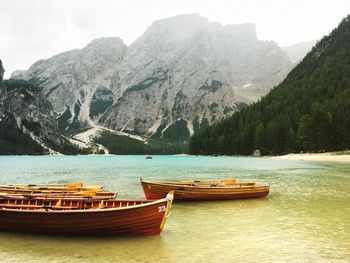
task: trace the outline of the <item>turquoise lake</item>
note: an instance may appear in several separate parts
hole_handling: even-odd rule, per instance
[[[234,178],[240,181],[255,181],[263,184],[267,183],[271,185],[270,193],[267,198],[229,201],[174,203],[172,212],[161,235],[156,236],[104,237],[62,237],[0,232],[0,262],[194,262],[350,262],[350,164],[280,160],[271,158],[227,157],[155,156],[150,161],[143,156],[3,156],[0,159],[0,184],[27,183],[52,183],[83,182],[87,185],[103,185],[108,190],[117,191],[120,198],[145,198],[138,178],[153,180],[189,180]]]

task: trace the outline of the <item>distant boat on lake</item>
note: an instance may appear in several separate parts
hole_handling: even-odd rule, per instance
[[[69,199],[33,198],[35,199],[2,197],[0,199],[0,229],[8,231],[40,233],[47,234],[82,235],[106,235],[129,234],[160,234],[170,213],[171,206],[173,197],[173,193],[169,193],[166,198],[158,200],[118,200],[114,199],[106,200]]]
[[[153,159],[153,157],[149,155],[148,155],[144,158],[149,159]]]
[[[183,201],[195,201],[216,200],[235,199],[248,198],[265,197],[269,192],[269,185],[260,185],[254,182],[237,182],[233,179],[221,180],[195,181],[178,182],[160,181],[145,181],[141,178],[140,180],[146,197],[148,199],[163,198],[170,191],[174,191],[174,200]]]

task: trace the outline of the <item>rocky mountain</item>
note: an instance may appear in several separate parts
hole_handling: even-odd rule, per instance
[[[305,56],[312,48],[315,44],[316,44],[317,40],[310,40],[312,41],[307,41],[298,43],[288,46],[282,47],[282,50],[285,51],[288,56],[293,63],[297,63],[301,61]]]
[[[103,38],[95,40],[88,44],[85,48],[68,51],[45,60],[40,60],[36,62],[26,71],[16,71],[11,76],[12,79],[23,79],[34,83],[42,88],[41,92],[51,103],[55,110],[60,116],[59,120],[61,127],[65,128],[77,120],[84,122],[89,121],[90,105],[92,109],[92,114],[98,114],[100,108],[96,105],[101,97],[104,98],[111,92],[109,90],[111,79],[126,51],[126,47],[120,38]]]
[[[52,104],[55,111],[59,114],[60,127],[66,128],[77,122],[101,126],[115,130],[168,139],[184,139],[194,132],[233,112],[258,99],[281,81],[291,68],[292,63],[278,45],[271,41],[262,41],[257,38],[254,24],[230,25],[224,26],[218,23],[214,23],[198,15],[190,14],[160,20],[153,23],[144,34],[127,48],[119,38],[96,39],[83,49],[69,51],[35,63],[28,70],[13,73],[11,78],[29,80],[42,87],[42,93]]]
[[[116,99],[114,104],[102,116],[98,122],[102,125],[114,129],[120,129],[133,132],[158,136],[170,139],[177,137],[184,138],[195,131],[210,124],[224,116],[230,114],[264,95],[285,76],[289,69],[291,64],[283,51],[273,42],[261,41],[257,39],[254,24],[233,25],[223,26],[217,23],[212,23],[198,15],[183,15],[154,22],[141,37],[134,42],[128,49],[120,65],[116,80],[113,84],[114,94],[121,94]]]
[[[56,115],[51,105],[37,91],[38,88],[24,81],[5,81],[0,92],[0,114],[3,120],[6,121],[15,120],[15,127],[21,130],[25,134],[31,135],[29,136],[44,148],[49,149],[50,147],[46,147],[47,143],[57,145],[62,143],[57,124]]]
[[[72,153],[79,152],[62,134],[58,126],[57,118],[58,116],[50,102],[43,96],[39,87],[29,82],[22,80],[6,80],[2,82],[2,78],[4,70],[0,61],[0,128],[0,154],[37,154],[63,152],[64,153]]]

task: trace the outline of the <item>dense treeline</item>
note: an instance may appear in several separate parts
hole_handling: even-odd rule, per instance
[[[66,141],[61,144],[55,144],[48,142],[46,142],[49,147],[53,150],[65,155],[83,155],[92,154],[93,152],[91,148],[80,148],[77,146],[73,145],[67,141]]]
[[[190,141],[190,154],[240,154],[251,155],[254,149],[258,149],[264,154],[277,154],[304,151],[316,152],[321,151],[341,150],[350,148],[350,16],[347,16],[329,36],[324,37],[288,75],[286,79],[258,102],[226,119],[193,136]]]
[[[17,127],[16,120],[11,116],[6,116],[1,119],[0,124],[0,155],[39,155],[48,154],[48,150],[43,148],[40,144],[33,140],[28,134],[24,134],[22,130]],[[46,143],[50,148],[63,154],[69,155],[84,154],[88,154],[92,153],[90,149],[81,149],[72,145],[68,141],[59,145],[53,143],[47,140]]]
[[[109,150],[111,154],[171,154],[188,153],[188,144],[181,142],[170,141],[160,140],[148,140],[147,145],[141,141],[125,136],[121,136],[117,135],[107,132],[103,132],[100,137],[96,138],[95,142],[103,145]]]

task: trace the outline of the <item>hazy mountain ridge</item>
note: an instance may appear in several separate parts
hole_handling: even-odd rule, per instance
[[[218,23],[213,23],[198,15],[183,15],[154,22],[139,39],[134,42],[128,49],[118,71],[118,81],[113,85],[118,89],[113,93],[122,95],[115,103],[100,119],[100,124],[110,128],[165,137],[169,128],[186,127],[188,135],[201,125],[207,125],[235,111],[243,104],[248,104],[265,94],[269,89],[283,78],[290,68],[291,64],[286,56],[275,43],[257,40],[254,24],[233,25],[223,26]]]
[[[111,72],[113,72],[122,58],[126,49],[126,45],[118,38],[103,38],[91,41],[86,47],[65,52],[54,56],[48,59],[35,62],[27,71],[16,71],[11,76],[12,79],[22,79],[30,81],[42,87],[42,94],[46,96],[52,104],[56,112],[60,114],[65,113],[66,118],[61,121],[66,121],[68,126],[74,119],[78,119],[83,122],[89,120],[90,106],[91,102],[99,99],[98,95],[93,98],[96,90],[108,90],[110,86],[110,81],[112,77]]]
[[[307,41],[294,44],[289,46],[281,47],[283,51],[285,51],[292,62],[296,64],[302,60],[309,51],[311,51],[312,47],[316,44],[317,40],[309,40],[311,41]]]
[[[204,131],[193,136],[190,143],[190,153],[195,154],[252,154],[254,149],[258,149],[264,154],[280,154],[292,152],[309,151],[313,152],[322,151],[344,150],[350,148],[350,21],[349,14],[331,33],[320,40],[305,57],[288,75],[281,84],[276,87],[258,102],[222,121]]]
[[[223,26],[218,23],[214,23],[196,14],[190,14],[155,21],[137,40],[128,47],[118,38],[108,38],[95,40],[83,49],[69,51],[35,63],[26,71],[13,72],[11,78],[28,80],[37,84],[42,88],[42,93],[50,101],[59,117],[60,129],[68,127],[77,122],[93,125],[97,122],[102,126],[127,132],[170,139],[186,139],[192,133],[205,127],[217,120],[234,112],[264,95],[275,85],[279,83],[291,68],[292,64],[284,52],[273,41],[258,41],[254,24],[230,25]],[[175,138],[175,134],[179,134],[179,138]]]

